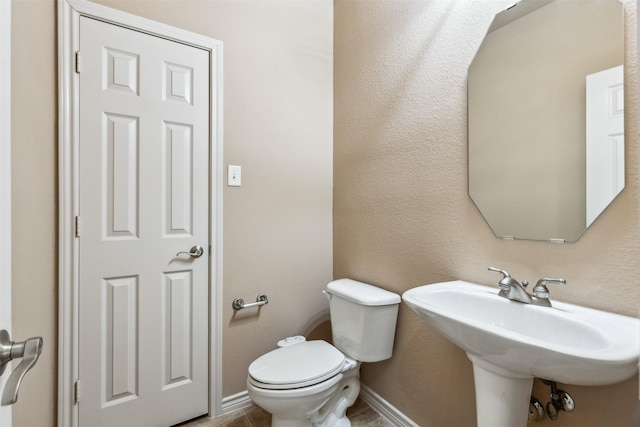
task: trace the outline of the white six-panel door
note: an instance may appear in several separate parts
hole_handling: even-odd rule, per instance
[[[209,52],[81,16],[79,64],[80,97],[79,150],[79,377],[80,383],[79,426],[167,426],[208,413],[208,402],[209,152]],[[198,245],[205,247],[204,255],[196,259],[185,252]]]
[[[622,65],[586,76],[586,226],[590,225],[624,187],[624,71]]]

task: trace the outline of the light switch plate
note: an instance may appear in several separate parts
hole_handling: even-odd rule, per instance
[[[232,165],[228,165],[228,181],[227,185],[229,186],[236,187],[240,187],[241,185],[241,166]]]

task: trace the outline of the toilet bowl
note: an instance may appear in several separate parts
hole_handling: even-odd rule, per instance
[[[370,362],[384,360],[391,357],[400,295],[350,279],[342,279],[329,283],[326,293],[330,301],[331,320],[334,346],[322,340],[299,342],[271,351],[255,360],[248,368],[247,388],[249,396],[256,404],[272,414],[272,427],[348,427],[352,425],[344,413],[357,399],[360,390],[359,373],[361,362]]]
[[[250,365],[247,381],[248,393],[254,403],[271,413],[273,426],[299,427],[312,425],[314,416],[343,385],[344,373],[355,368],[358,363],[345,357],[342,353],[325,341],[306,341],[304,342],[272,351],[259,358]]]

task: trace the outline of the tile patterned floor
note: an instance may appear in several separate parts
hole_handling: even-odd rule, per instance
[[[271,414],[254,405],[213,419],[205,417],[189,421],[189,422],[180,424],[175,427],[270,427],[271,423]],[[347,414],[351,422],[352,427],[393,427],[393,425],[361,399],[358,399],[354,405],[348,409]]]

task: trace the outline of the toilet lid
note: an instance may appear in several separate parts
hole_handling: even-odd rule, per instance
[[[341,372],[345,361],[344,355],[334,347],[325,341],[315,340],[276,349],[256,359],[249,367],[249,377],[260,383],[259,387],[278,389],[301,387],[318,383],[332,377]]]

